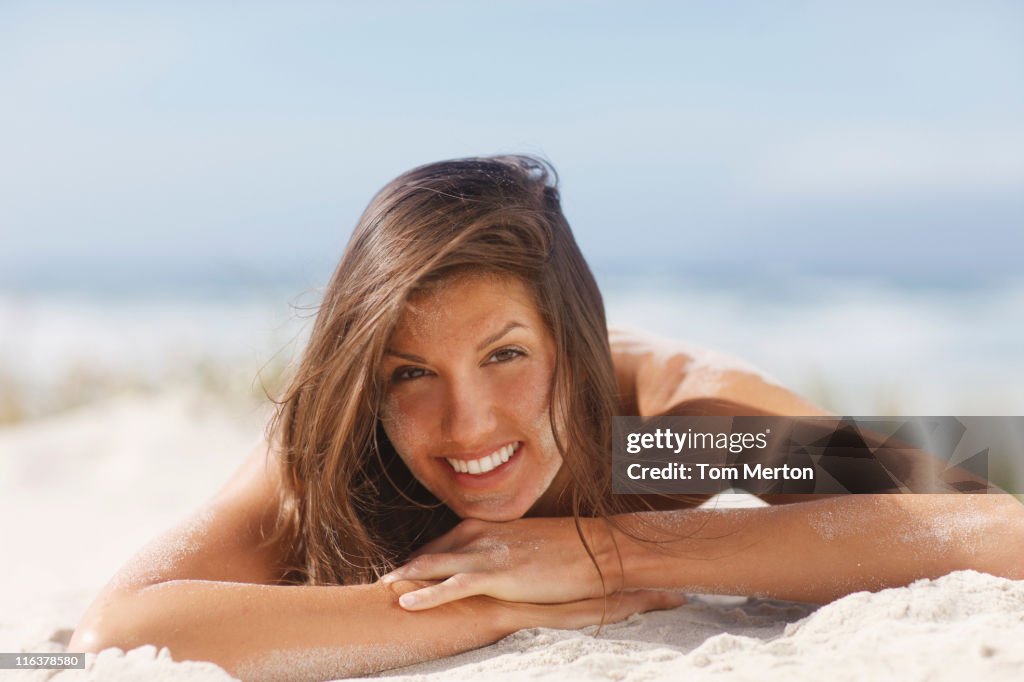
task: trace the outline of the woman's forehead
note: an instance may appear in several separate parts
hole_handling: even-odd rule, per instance
[[[450,334],[460,331],[475,331],[486,333],[486,327],[505,324],[514,320],[527,327],[545,327],[533,293],[521,279],[515,276],[491,273],[464,273],[444,279],[416,292],[407,300],[395,331],[396,337],[410,334],[418,336],[429,333]]]

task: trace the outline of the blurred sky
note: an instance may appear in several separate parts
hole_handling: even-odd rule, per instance
[[[565,210],[598,273],[672,272],[724,277],[793,272],[951,282],[1002,281],[1017,274],[1024,240],[1024,2],[517,2],[146,2],[2,2],[0,16],[0,287],[173,284],[198,278],[272,281],[304,276],[325,279],[369,197],[391,177],[419,163],[459,156],[521,151],[545,155],[562,174]]]

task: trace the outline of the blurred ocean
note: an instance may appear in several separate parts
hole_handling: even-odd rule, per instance
[[[611,275],[602,279],[610,323],[641,328],[735,354],[830,410],[849,415],[1024,414],[1024,284],[993,286],[912,286],[866,280],[789,278],[741,284]],[[173,288],[125,295],[108,289],[87,293],[24,290],[0,292],[0,422],[24,421],[123,392],[155,392],[164,387],[187,385],[222,395],[226,400],[261,400],[261,381],[272,390],[309,332],[319,295],[318,290],[284,286],[252,288],[225,286],[184,292]]]
[[[1000,285],[914,285],[864,279],[790,278],[731,286],[705,286],[666,282],[605,287],[610,319],[731,352],[759,367],[773,377],[836,413],[851,415],[1024,415],[1024,281]]]

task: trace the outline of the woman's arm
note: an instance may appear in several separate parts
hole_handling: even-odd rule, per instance
[[[856,591],[906,585],[919,578],[935,578],[955,570],[972,569],[1014,579],[1024,579],[1024,505],[1006,494],[945,495],[850,495],[757,509],[687,509],[626,514],[615,517],[612,525],[596,519],[580,519],[604,577],[604,584],[578,539],[573,519],[523,519],[506,523],[466,522],[424,548],[424,552],[386,578],[445,581],[416,591],[413,601],[402,600],[402,607],[425,610],[461,598],[484,594],[511,601],[548,602],[582,598],[620,589],[675,589],[693,592],[754,595],[818,603],[824,603]]]
[[[174,660],[210,660],[245,680],[321,680],[365,674],[449,655],[483,646],[524,627],[578,628],[601,622],[603,599],[551,606],[508,603],[486,597],[474,597],[422,613],[409,613],[397,606],[398,595],[423,584],[405,582],[387,586],[380,583],[347,587],[305,587],[260,585],[208,581],[178,580],[150,586],[107,604],[78,628],[68,650],[95,652],[111,646],[127,650],[145,644],[169,647]],[[667,593],[639,591],[612,596],[608,601],[607,621],[620,620],[635,612],[678,606],[683,599]]]
[[[68,648],[73,651],[97,651],[114,646],[126,651],[145,644],[169,647],[174,660],[210,660],[243,679],[301,679],[318,680],[369,673],[455,653],[490,643],[514,630],[514,611],[489,598],[476,598],[438,609],[426,618],[411,618],[396,606],[397,593],[415,585],[403,582],[395,592],[378,585],[343,587],[303,587],[192,580],[177,580],[149,586],[111,601],[78,628]]]
[[[971,569],[1013,579],[1024,579],[1024,505],[1008,494],[972,495],[940,494],[936,495],[850,495],[776,507],[711,511],[702,509],[632,514],[617,518],[627,530],[637,531],[664,541],[660,544],[640,542],[619,531],[614,531],[625,558],[622,584],[628,587],[661,586],[700,592],[756,595],[822,604],[855,591],[904,586],[917,579],[938,577],[955,570]]]
[[[246,679],[324,679],[368,673],[459,652],[487,644],[523,627],[540,626],[575,628],[600,622],[606,605],[600,599],[550,607],[507,603],[485,597],[470,599],[427,614],[408,614],[396,606],[398,595],[426,583],[403,582],[390,587],[380,584],[339,587],[288,586],[277,584],[283,573],[284,549],[261,542],[274,517],[278,469],[265,444],[257,448],[224,489],[202,510],[146,547],[118,572],[89,608],[70,641],[70,651],[98,651],[111,646],[127,650],[147,643],[169,647],[173,658],[209,660]],[[632,613],[678,605],[678,596],[638,591],[608,599],[606,620],[620,620]]]

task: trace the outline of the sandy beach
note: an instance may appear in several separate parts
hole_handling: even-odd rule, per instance
[[[823,607],[742,597],[693,595],[689,604],[671,611],[643,614],[604,628],[595,638],[594,627],[575,632],[530,628],[476,651],[381,674],[392,680],[504,680],[579,679],[583,680],[836,679],[1018,680],[1024,670],[1024,583],[967,571],[876,593],[855,593]],[[139,397],[126,396],[0,429],[0,535],[14,549],[3,564],[0,585],[0,651],[63,652],[77,621],[91,599],[122,562],[158,532],[175,524],[219,488],[258,438],[266,413],[262,408],[223,405],[200,393],[182,390]],[[233,678],[212,663],[173,661],[168,651],[147,646],[126,653],[113,648],[88,658],[86,671],[26,671],[5,674],[28,680],[228,680]],[[735,496],[729,504],[760,504],[754,497]],[[319,654],[340,657],[353,654],[341,649]]]

